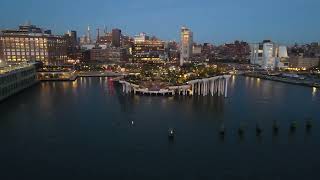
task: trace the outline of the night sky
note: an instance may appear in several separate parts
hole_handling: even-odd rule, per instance
[[[116,27],[121,29],[126,34],[133,35],[143,32],[153,35],[165,40],[179,40],[179,31],[181,26],[185,25],[192,29],[195,41],[202,42],[220,43],[233,41],[237,39],[252,42],[256,42],[266,39],[271,39],[276,42],[287,44],[296,42],[301,43],[307,42],[320,41],[320,15],[319,10],[320,4],[320,0],[49,0],[1,0],[0,11],[0,29],[15,28],[20,24],[24,24],[28,20],[35,24],[48,29],[52,29],[55,34],[61,34],[70,29],[77,30],[81,36],[85,31],[89,24],[94,32],[98,27],[102,29],[107,26],[108,30]]]

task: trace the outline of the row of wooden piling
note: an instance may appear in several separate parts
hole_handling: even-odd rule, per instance
[[[277,134],[279,132],[280,128],[280,127],[277,121],[274,121],[272,125],[272,130],[274,134]],[[294,122],[291,122],[289,129],[290,132],[293,133],[297,130],[298,126],[298,125],[297,121],[292,121]],[[307,120],[305,123],[305,129],[308,133],[312,128],[313,126],[313,122],[311,120]],[[261,124],[257,124],[255,129],[256,133],[256,136],[261,136],[262,132],[263,134],[263,128],[259,125]],[[245,127],[242,123],[238,129],[237,131],[239,136],[243,136],[245,133]],[[225,136],[226,134],[226,129],[224,125],[222,125],[220,129],[219,133],[221,136]]]

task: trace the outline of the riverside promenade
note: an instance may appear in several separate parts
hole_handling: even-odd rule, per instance
[[[309,87],[320,88],[320,83],[316,81],[302,79],[296,78],[284,77],[280,76],[276,76],[266,75],[258,73],[245,73],[244,76],[257,78],[274,81],[280,82],[297,85],[305,86]]]
[[[79,77],[123,77],[127,75],[123,73],[112,72],[110,71],[87,71],[89,72],[83,71],[78,72],[76,71],[71,71],[69,72],[38,72],[38,79],[41,81],[74,81]]]

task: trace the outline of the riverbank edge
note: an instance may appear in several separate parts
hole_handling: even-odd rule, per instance
[[[123,77],[127,75],[125,74],[123,74],[108,72],[103,73],[99,72],[79,72],[75,74],[71,77],[69,78],[60,78],[44,79],[39,79],[39,81],[43,82],[58,81],[67,82],[71,82],[77,80],[78,78],[85,77]]]
[[[308,87],[315,88],[320,88],[320,85],[319,85],[312,83],[305,82],[302,80],[295,80],[289,79],[273,76],[264,75],[262,74],[245,73],[241,75],[247,77],[259,78],[261,79],[268,80],[277,82],[281,82],[283,83],[295,85]]]

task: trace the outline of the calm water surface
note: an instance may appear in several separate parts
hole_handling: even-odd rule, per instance
[[[275,82],[243,77],[233,77],[229,86],[229,98],[225,99],[216,97],[146,97],[121,95],[120,86],[105,78],[81,78],[74,82],[50,82],[42,83],[6,100],[0,104],[0,179],[256,179],[320,179],[320,90]],[[304,125],[306,118],[313,118],[314,126],[310,132],[306,132]],[[171,126],[176,129],[176,137],[173,142],[168,140],[168,130]],[[272,134],[272,123],[275,119],[279,122],[280,130],[278,135]],[[264,130],[260,138],[255,136],[255,127],[258,122]],[[295,120],[299,123],[296,133],[289,132],[290,123]],[[245,133],[243,139],[238,136],[237,129],[241,124],[245,125]],[[227,131],[224,140],[218,134],[221,124],[225,125]]]

